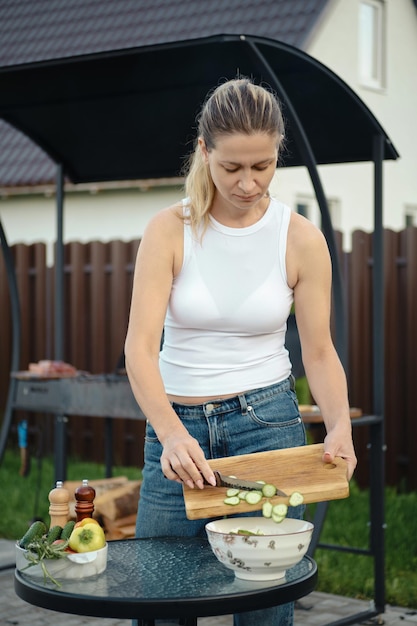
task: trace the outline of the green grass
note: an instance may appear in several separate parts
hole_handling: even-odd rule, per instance
[[[417,509],[417,493],[402,494],[390,488],[386,490],[386,602],[390,604],[404,607],[417,608],[417,534],[415,530],[415,520]],[[25,478],[19,475],[20,460],[18,454],[7,450],[0,471],[0,538],[19,539],[27,529],[29,523],[35,516],[48,520],[48,494],[53,485],[53,463],[51,458],[44,458],[40,467],[34,459],[29,475]],[[324,592],[371,600],[373,595],[373,561],[371,557],[318,548],[315,555],[319,571],[319,583],[317,589]],[[321,538],[321,542],[364,548],[368,548],[369,524],[369,506],[368,491],[359,489],[352,482],[350,498],[330,503]],[[67,480],[95,479],[104,477],[104,465],[81,462],[69,458]],[[114,476],[126,476],[131,479],[140,479],[140,469],[119,467],[114,469]]]
[[[417,509],[417,493],[402,494],[388,487],[385,491],[385,562],[386,600],[388,604],[413,608],[417,608],[417,534],[415,530],[415,521]],[[373,591],[373,559],[368,556],[359,555],[318,548],[315,555],[319,572],[319,583],[318,590],[358,598],[371,599]],[[360,490],[352,483],[350,497],[345,500],[335,501],[330,504],[320,541],[325,543],[368,548],[369,528],[369,503],[367,490]]]
[[[40,464],[36,459],[32,459],[29,475],[25,477],[19,476],[20,460],[19,454],[7,451],[0,469],[0,538],[15,539],[22,537],[31,521],[37,516],[49,523],[49,503],[48,496],[49,492],[54,486],[54,474],[53,459],[45,457]],[[105,474],[104,465],[69,459],[67,467],[67,480],[81,481],[85,478],[90,480],[104,478]],[[140,468],[128,467],[119,467],[113,469],[113,476],[124,476],[135,481],[141,477]]]

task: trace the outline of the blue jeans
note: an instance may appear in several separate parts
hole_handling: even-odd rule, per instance
[[[305,445],[306,439],[304,426],[300,416],[294,385],[294,380],[291,375],[287,380],[262,389],[257,389],[228,399],[209,402],[199,405],[181,405],[173,403],[173,408],[190,434],[197,439],[207,459],[238,455]],[[149,421],[146,426],[143,475],[136,529],[136,537],[167,536],[205,536],[205,525],[210,519],[190,520],[186,518],[182,486],[165,478],[162,473],[160,463],[162,447]],[[276,607],[234,615],[234,626],[291,626],[293,622],[293,603]],[[289,517],[302,517],[304,507],[289,508]]]

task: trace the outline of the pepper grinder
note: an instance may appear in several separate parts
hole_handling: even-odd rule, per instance
[[[64,527],[69,518],[69,502],[70,496],[68,490],[63,487],[63,481],[56,481],[56,487],[50,491],[48,497],[50,504],[49,508],[50,522],[50,527],[59,526]]]
[[[76,502],[75,504],[76,522],[78,522],[85,518],[89,518],[93,517],[94,507],[94,499],[96,494],[95,490],[92,486],[88,484],[88,480],[84,479],[81,486],[78,487],[75,491],[75,498]]]

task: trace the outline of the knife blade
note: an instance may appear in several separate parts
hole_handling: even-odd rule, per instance
[[[217,470],[212,470],[215,476],[216,482],[216,487],[221,487],[234,488],[242,490],[262,490],[263,484],[258,482],[242,479],[232,476],[227,476],[222,474]],[[286,493],[278,489],[277,488],[276,495],[284,497],[288,497]]]

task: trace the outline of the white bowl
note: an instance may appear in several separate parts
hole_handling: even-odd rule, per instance
[[[208,522],[205,527],[210,545],[217,559],[228,568],[234,571],[236,577],[242,579],[263,581],[283,578],[287,569],[297,564],[307,552],[311,539],[313,528],[313,524],[308,521],[286,518],[280,523],[275,523],[273,520],[261,517],[235,517]],[[243,535],[231,532],[241,529],[263,534]]]
[[[60,559],[46,559],[43,561],[49,574],[54,578],[61,579],[75,579],[87,577],[103,572],[106,568],[107,564],[107,543],[102,549],[84,553],[68,553],[68,555]],[[31,565],[27,558],[28,551],[19,547],[16,543],[16,568],[29,576],[37,578],[44,578],[44,573],[40,564]]]

